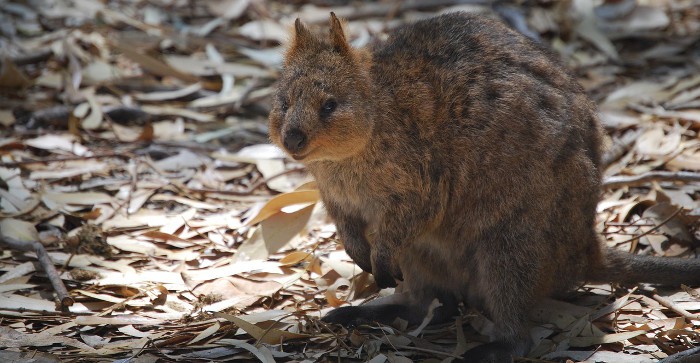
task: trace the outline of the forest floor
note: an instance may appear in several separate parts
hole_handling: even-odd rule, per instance
[[[51,0],[0,2],[0,361],[70,362],[345,361],[444,362],[487,340],[491,324],[477,312],[465,307],[462,316],[446,325],[412,328],[398,322],[391,326],[368,325],[350,329],[325,324],[318,319],[335,306],[360,303],[389,291],[378,291],[370,275],[362,272],[346,255],[320,202],[318,192],[304,169],[267,143],[267,114],[288,30],[297,15],[310,25],[325,26],[330,10],[349,20],[346,29],[353,44],[360,47],[402,23],[448,11],[463,10],[508,20],[516,29],[551,46],[563,58],[598,105],[607,136],[605,190],[598,208],[598,229],[612,248],[672,258],[694,258],[700,239],[700,0],[547,1],[543,0],[501,2],[441,0],[384,2],[231,0],[195,1],[172,0],[88,1]],[[525,362],[651,362],[700,345],[700,290],[685,286],[666,291],[644,286],[583,285],[567,300],[546,300],[532,312],[534,348]]]

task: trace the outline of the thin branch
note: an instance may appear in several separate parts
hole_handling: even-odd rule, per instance
[[[35,252],[41,265],[52,285],[57,295],[57,299],[61,310],[65,310],[74,304],[74,299],[70,297],[67,290],[46,250],[42,244],[37,241],[22,241],[9,237],[4,236],[0,238],[0,243],[8,246],[13,249],[22,251]]]
[[[45,164],[57,162],[73,161],[90,159],[109,158],[124,158],[128,159],[132,157],[131,155],[122,153],[106,153],[108,154],[103,154],[84,156],[61,157],[59,158],[43,158],[39,160],[25,160],[13,162],[6,162],[0,163],[0,167],[4,167],[8,168],[22,166],[32,164]]]
[[[632,176],[613,176],[605,179],[602,185],[604,189],[613,189],[625,186],[637,186],[646,184],[652,182],[672,181],[679,182],[700,182],[700,173],[683,171],[674,172],[662,171],[654,171]]]
[[[656,289],[645,285],[640,290],[648,295],[658,302],[663,306],[673,311],[687,319],[694,320],[700,320],[700,316],[696,314],[693,314],[682,308],[678,306],[671,301],[659,295],[658,294]]]
[[[624,244],[636,240],[653,232],[657,230],[667,223],[682,211],[683,207],[679,208],[668,217],[662,221],[657,225],[642,233],[632,238],[622,241],[616,244]]]

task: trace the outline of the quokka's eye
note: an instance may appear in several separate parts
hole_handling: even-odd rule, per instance
[[[289,105],[287,101],[286,100],[282,100],[281,103],[281,109],[283,112],[287,112],[289,108]]]
[[[321,118],[326,118],[330,116],[335,110],[337,107],[337,101],[334,99],[327,99],[323,104],[319,112]]]

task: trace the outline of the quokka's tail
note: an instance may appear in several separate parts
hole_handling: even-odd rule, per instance
[[[634,283],[644,282],[671,286],[678,286],[682,284],[693,286],[700,286],[700,258],[681,258],[646,256],[636,255],[607,248],[602,251],[603,255],[599,262],[589,268],[588,281],[607,282]]]

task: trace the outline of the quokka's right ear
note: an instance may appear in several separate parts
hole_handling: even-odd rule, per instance
[[[297,47],[302,46],[309,43],[313,41],[313,38],[311,33],[305,25],[301,21],[298,17],[294,24],[294,30],[295,32],[292,45],[293,47]]]

